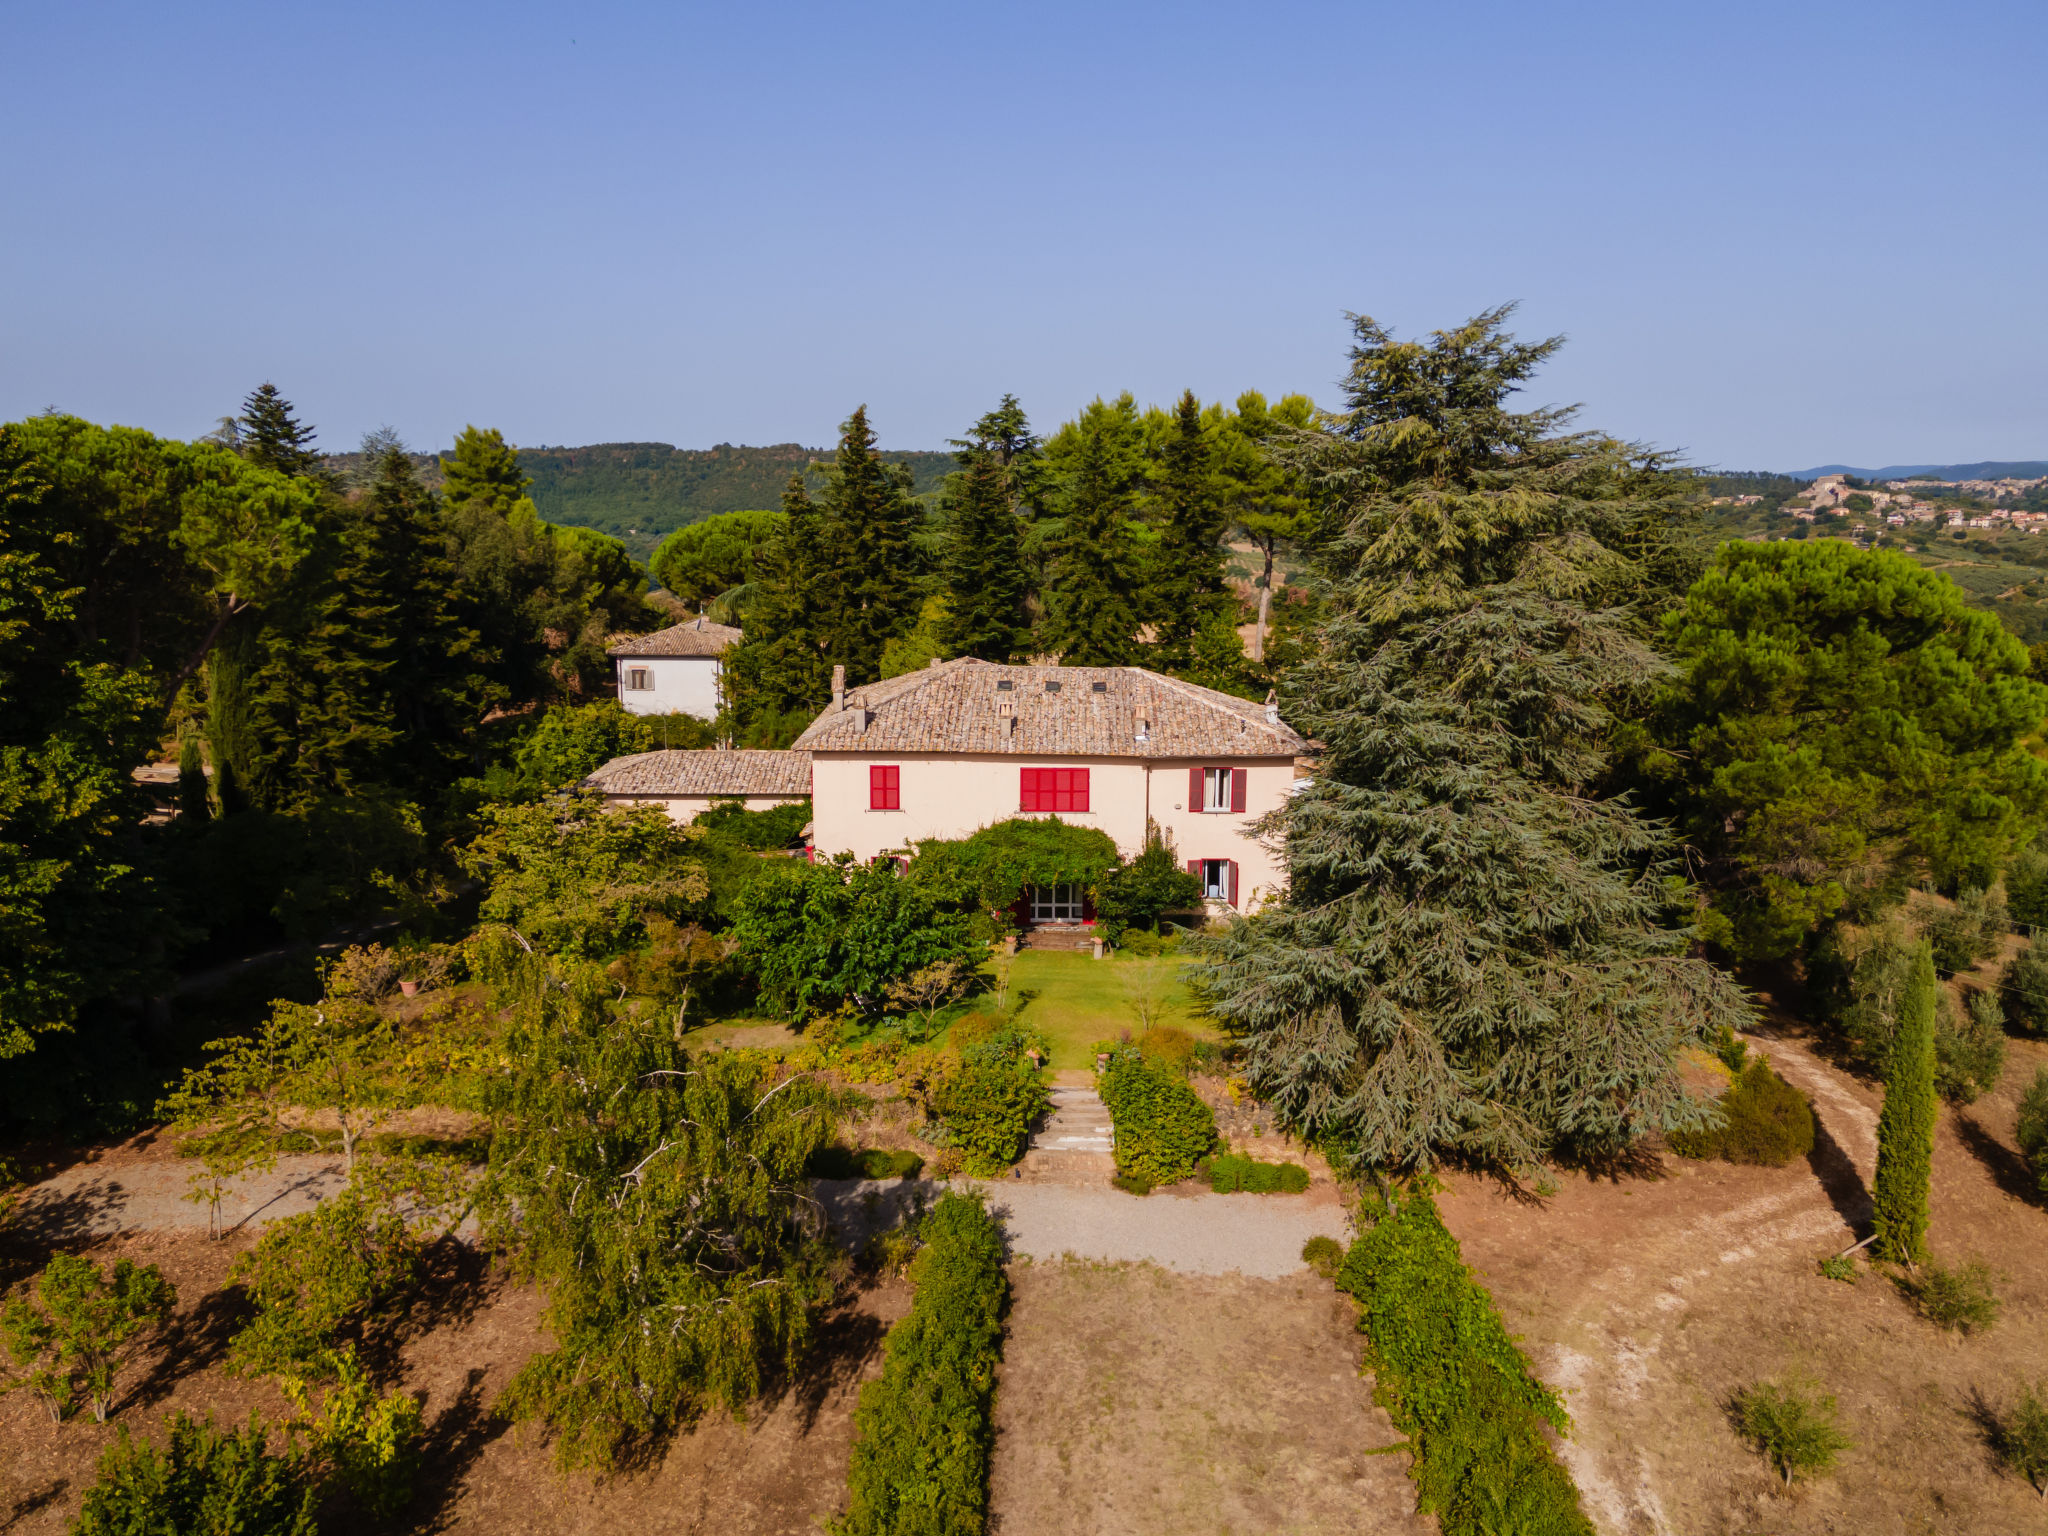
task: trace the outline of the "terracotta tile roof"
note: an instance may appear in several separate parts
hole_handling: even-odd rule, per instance
[[[844,710],[827,710],[796,740],[795,750],[873,753],[916,752],[1006,753],[1029,756],[1200,757],[1294,757],[1308,748],[1302,737],[1267,714],[1266,706],[1133,667],[1100,668],[993,664],[965,658],[846,692]]]
[[[803,796],[811,794],[811,766],[809,753],[790,751],[704,749],[700,750],[661,750],[621,757],[608,762],[583,781],[584,786],[615,797],[720,796],[778,795]]]
[[[717,656],[743,638],[740,629],[696,617],[647,635],[624,637],[608,647],[608,655],[616,657]]]

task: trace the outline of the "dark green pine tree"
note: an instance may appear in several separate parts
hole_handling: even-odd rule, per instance
[[[924,597],[916,582],[913,532],[922,516],[909,494],[910,472],[885,461],[877,451],[864,405],[843,425],[835,457],[817,501],[823,520],[823,545],[826,557],[821,592],[829,616],[824,629],[832,663],[845,664],[850,684],[878,680],[882,653],[888,642],[911,629]]]
[[[1083,412],[1062,497],[1063,522],[1048,566],[1043,650],[1059,655],[1066,666],[1116,666],[1132,664],[1139,652],[1138,566],[1128,522],[1134,503],[1135,473],[1102,413]]]
[[[321,455],[311,447],[315,439],[314,428],[296,421],[291,403],[267,380],[245,399],[238,423],[240,430],[237,445],[245,459],[293,477],[316,477],[322,472]]]
[[[1610,720],[1602,702],[1668,673],[1633,606],[1654,583],[1645,565],[1642,453],[1596,434],[1567,432],[1564,412],[1511,413],[1504,402],[1560,343],[1517,344],[1498,309],[1423,343],[1398,343],[1367,318],[1355,318],[1348,414],[1300,450],[1299,465],[1331,513],[1313,555],[1332,602],[1315,650],[1282,683],[1290,723],[1323,744],[1316,774],[1262,825],[1286,846],[1287,895],[1202,943],[1201,985],[1222,1019],[1245,1042],[1252,1081],[1292,1119],[1366,1168],[1417,1168],[1459,1155],[1525,1170],[1562,1148],[1603,1153],[1649,1133],[1704,1125],[1710,1112],[1679,1077],[1678,1051],[1750,1016],[1743,993],[1692,950],[1691,903],[1662,827],[1597,790]]]
[[[1878,1127],[1878,1153],[1873,1195],[1876,1256],[1912,1267],[1925,1260],[1933,1143],[1938,1111],[1936,1096],[1936,1023],[1939,993],[1930,944],[1924,940],[1917,947],[1902,998],[1885,1083],[1885,1094]]]
[[[506,442],[498,429],[479,430],[472,423],[457,436],[452,453],[442,461],[443,475],[442,499],[448,511],[471,508],[487,509],[501,516],[509,516],[531,480],[520,468],[517,450]]]
[[[783,526],[756,558],[755,579],[760,591],[748,613],[744,640],[725,654],[723,680],[726,707],[736,721],[736,737],[742,746],[781,747],[794,738],[829,701],[831,663],[826,654],[826,627],[831,617],[825,603],[825,527],[820,509],[805,490],[801,473],[793,474],[782,498]]]
[[[1228,519],[1213,451],[1195,395],[1187,390],[1176,406],[1172,431],[1164,450],[1163,474],[1157,492],[1161,526],[1153,557],[1148,609],[1154,627],[1156,664],[1169,673],[1182,676],[1194,668],[1197,638],[1215,615],[1235,608],[1224,581],[1224,534]]]
[[[211,816],[207,777],[199,737],[195,734],[186,734],[180,742],[177,801],[180,819],[195,825],[207,821]]]
[[[949,485],[946,502],[946,555],[944,573],[948,612],[941,638],[947,654],[1008,663],[1029,652],[1028,577],[1023,550],[1023,507],[1036,484],[1040,448],[1016,397],[1005,394],[999,407],[976,422],[967,440],[955,440],[961,470]]]

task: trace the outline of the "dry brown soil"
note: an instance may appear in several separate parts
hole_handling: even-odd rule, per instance
[[[1421,1532],[1400,1442],[1360,1371],[1354,1307],[1310,1274],[1283,1280],[1176,1274],[1150,1265],[1067,1263],[1017,1265],[1012,1270],[1014,1297],[996,1412],[997,1440],[990,1483],[994,1536],[1312,1536],[1317,1533]]]
[[[1867,1214],[1880,1091],[1824,1062],[1790,1031],[1761,1041],[1776,1066],[1815,1100],[1824,1132],[1813,1159],[1779,1170],[1675,1160],[1599,1181],[1573,1176],[1548,1200],[1518,1199],[1481,1180],[1460,1180],[1441,1202],[1445,1216],[1542,1375],[1565,1390],[1576,1433],[1562,1448],[1599,1528],[1610,1536],[1950,1532],[1984,1536],[2048,1531],[2048,1511],[2033,1491],[1995,1468],[1984,1416],[2007,1403],[2021,1383],[2048,1378],[2048,1219],[2012,1144],[2016,1102],[2048,1047],[2014,1040],[2002,1088],[1971,1107],[1944,1111],[1935,1156],[1931,1247],[1940,1260],[1983,1259],[2002,1273],[2003,1318],[1987,1334],[1961,1339],[1918,1318],[1886,1275],[1865,1269],[1853,1286],[1820,1277],[1815,1262],[1852,1242]],[[1784,1494],[1730,1423],[1730,1394],[1763,1377],[1799,1376],[1838,1396],[1841,1426],[1855,1441],[1831,1474]]]
[[[677,1438],[650,1467],[601,1479],[555,1472],[547,1448],[492,1415],[491,1406],[513,1370],[543,1342],[538,1294],[490,1276],[472,1250],[448,1243],[428,1292],[426,1312],[383,1362],[390,1382],[423,1397],[429,1449],[419,1495],[390,1530],[510,1533],[716,1533],[720,1536],[814,1536],[822,1519],[843,1510],[853,1407],[860,1379],[880,1370],[880,1341],[889,1323],[908,1309],[909,1287],[892,1283],[863,1291],[824,1323],[824,1344],[809,1367],[743,1424],[719,1419]],[[190,1231],[110,1239],[85,1250],[104,1263],[123,1256],[160,1264],[180,1289],[180,1308],[166,1343],[123,1374],[117,1416],[104,1427],[87,1416],[58,1427],[25,1392],[0,1399],[0,1530],[12,1536],[65,1531],[92,1479],[95,1460],[123,1423],[144,1436],[160,1437],[160,1418],[172,1408],[240,1421],[253,1409],[275,1419],[287,1406],[270,1383],[237,1381],[217,1367],[235,1316],[232,1292],[220,1291],[235,1256],[254,1240],[244,1236],[217,1243]],[[354,1512],[343,1510],[329,1529],[371,1530]]]

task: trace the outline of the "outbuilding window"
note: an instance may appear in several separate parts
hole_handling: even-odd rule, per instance
[[[900,810],[900,765],[870,765],[870,810]]]
[[[1022,768],[1020,772],[1020,812],[1089,812],[1089,770],[1084,768]]]
[[[635,667],[626,669],[626,688],[630,691],[647,691],[653,689],[652,673],[650,668]]]

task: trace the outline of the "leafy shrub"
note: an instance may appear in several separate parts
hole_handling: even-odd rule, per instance
[[[749,811],[741,799],[719,801],[697,815],[692,825],[709,835],[752,851],[774,851],[788,848],[797,843],[803,828],[813,817],[811,800],[805,799],[760,811]]]
[[[2003,970],[2000,981],[2000,997],[2008,1020],[2016,1026],[2033,1034],[2048,1033],[2048,947],[2030,941],[2021,948]]]
[[[309,1384],[297,1377],[284,1377],[280,1384],[298,1414],[293,1427],[307,1434],[312,1461],[330,1478],[345,1487],[364,1510],[377,1517],[390,1516],[410,1501],[419,1464],[423,1419],[419,1401],[400,1391],[381,1397],[365,1379],[352,1351],[341,1351],[325,1360],[323,1374],[333,1378],[317,1413],[311,1405]]]
[[[1186,871],[1172,850],[1152,838],[1137,859],[1104,875],[1096,887],[1097,912],[1109,942],[1130,946],[1132,938],[1151,937],[1150,953],[1159,954],[1158,939],[1150,934],[1164,913],[1198,911],[1203,907],[1201,881]],[[1134,955],[1146,952],[1132,947]]]
[[[1789,1487],[1795,1477],[1812,1475],[1829,1470],[1838,1454],[1852,1443],[1835,1425],[1836,1399],[1795,1385],[1766,1381],[1737,1392],[1733,1404],[1739,1430],[1763,1454]]]
[[[1185,1179],[1217,1142],[1214,1113],[1178,1072],[1134,1049],[1117,1050],[1099,1076],[1099,1092],[1112,1117],[1115,1161],[1118,1173],[1155,1186]]]
[[[1928,1321],[1966,1335],[1987,1330],[1996,1323],[2002,1306],[1993,1286],[1993,1275],[1988,1266],[1975,1260],[1952,1268],[1929,1260],[1915,1272],[1900,1277],[1898,1284],[1916,1310]]]
[[[1995,1088],[2003,1072],[2006,1050],[2003,1011],[1996,995],[1988,990],[1971,992],[1959,1022],[1949,996],[1944,992],[1936,1030],[1936,1089],[1951,1102],[1967,1103]]]
[[[231,1339],[229,1369],[243,1375],[282,1374],[316,1377],[324,1372],[341,1335],[410,1287],[422,1253],[419,1237],[391,1202],[380,1198],[360,1179],[307,1213],[271,1223],[254,1250],[241,1256],[232,1273],[256,1307],[256,1315]]]
[[[2039,1388],[2024,1386],[2012,1409],[1999,1417],[1994,1437],[1994,1449],[2002,1467],[2032,1484],[2048,1500],[2048,1383]]]
[[[44,1402],[54,1421],[67,1418],[81,1394],[92,1407],[96,1421],[104,1423],[112,1404],[115,1380],[123,1364],[167,1323],[176,1303],[176,1290],[156,1265],[138,1266],[123,1258],[105,1275],[92,1261],[61,1253],[52,1258],[28,1292],[11,1298],[0,1312],[0,1336],[17,1365],[26,1368],[25,1385]]]
[[[1484,1536],[1509,1530],[1520,1536],[1591,1536],[1592,1527],[1580,1506],[1576,1488],[1544,1438],[1545,1427],[1565,1434],[1570,1424],[1556,1395],[1534,1379],[1488,1294],[1462,1262],[1460,1250],[1427,1194],[1412,1193],[1352,1245],[1337,1276],[1337,1286],[1357,1300],[1390,1412],[1414,1448],[1419,1509],[1439,1515],[1445,1536]]]
[[[2009,930],[2009,918],[2004,898],[1999,892],[1976,889],[1962,893],[1951,907],[1940,912],[1926,924],[1926,934],[1932,944],[1936,966],[1946,974],[1969,969],[1995,950]]]
[[[944,1128],[947,1145],[962,1154],[964,1170],[973,1177],[990,1177],[1001,1173],[1021,1158],[1031,1125],[1050,1107],[1050,1094],[1030,1051],[1036,1038],[1015,1027],[1001,1027],[962,1046],[959,1063],[942,1071],[929,1095],[930,1110]]]
[[[1001,1231],[978,1198],[948,1193],[920,1225],[924,1245],[910,1266],[916,1292],[911,1310],[887,1335],[882,1376],[863,1387],[855,1419],[856,1438],[849,1465],[850,1508],[833,1526],[836,1536],[963,1536],[984,1529],[995,1382],[1007,1292]]]
[[[1294,1194],[1304,1192],[1310,1184],[1309,1172],[1300,1165],[1289,1162],[1262,1162],[1245,1155],[1225,1154],[1204,1160],[1197,1171],[1206,1175],[1215,1193],[1233,1193],[1237,1192]]]
[[[1766,1058],[1758,1054],[1737,1075],[1719,1102],[1723,1124],[1701,1131],[1672,1133],[1668,1139],[1674,1151],[1687,1158],[1702,1159],[1716,1158],[1736,1163],[1782,1166],[1812,1151],[1816,1135],[1813,1111],[1805,1096],[1771,1069]]]
[[[1345,1257],[1344,1246],[1335,1239],[1325,1235],[1318,1235],[1306,1241],[1301,1254],[1303,1262],[1314,1272],[1323,1278],[1334,1280]]]
[[[163,1451],[131,1438],[126,1425],[99,1461],[96,1482],[87,1492],[72,1529],[73,1536],[140,1536],[144,1533],[234,1533],[238,1536],[315,1536],[315,1491],[298,1456],[269,1454],[266,1430],[253,1414],[246,1429],[219,1431],[210,1417],[202,1422],[176,1412],[167,1419],[168,1441]]]
[[[2016,1140],[2022,1153],[2026,1157],[2044,1195],[2048,1195],[2048,1067],[2037,1068],[2035,1077],[2020,1101],[2016,1125]]]
[[[1818,1263],[1819,1272],[1824,1278],[1853,1284],[1858,1278],[1858,1268],[1854,1255],[1844,1254],[1824,1256]]]
[[[806,1171],[812,1177],[831,1180],[913,1178],[923,1171],[924,1158],[909,1150],[866,1149],[857,1151],[835,1144],[822,1148],[811,1160]]]
[[[2004,876],[2010,916],[2013,921],[2033,926],[2048,926],[2048,851],[2037,844],[2017,853],[2008,865]]]

